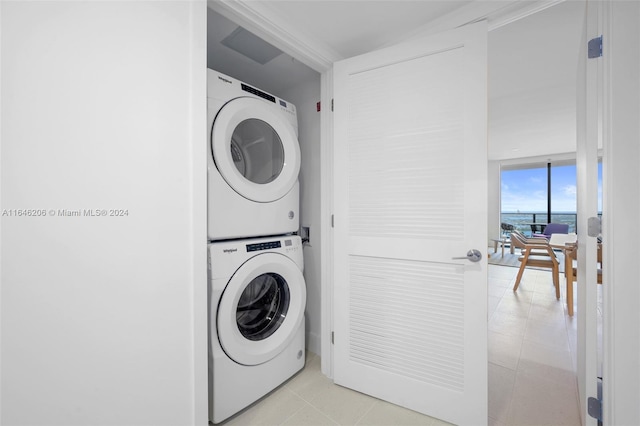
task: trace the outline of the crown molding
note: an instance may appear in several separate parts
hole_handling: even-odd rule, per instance
[[[488,21],[488,27],[489,31],[494,30],[503,26],[539,12],[563,2],[567,0],[541,0],[532,2],[526,1],[495,1],[477,0],[427,23],[406,36],[399,40],[393,40],[382,47],[387,47],[402,42],[426,36],[484,20]]]
[[[212,9],[257,35],[302,63],[321,73],[331,68],[333,63],[345,58],[326,44],[302,32],[290,25],[266,2],[235,0],[208,0],[208,6]],[[496,1],[476,0],[454,11],[427,23],[409,34],[384,44],[381,49],[402,42],[484,20],[488,21],[488,27],[490,31],[501,27],[561,3],[567,0],[511,1]]]
[[[491,14],[487,17],[490,31],[501,27],[532,15],[564,2],[565,0],[541,0],[536,2],[520,4],[521,3],[514,3]]]
[[[240,25],[304,64],[321,73],[331,68],[334,62],[344,59],[340,54],[324,44],[293,28],[282,18],[265,4],[257,1],[248,2],[239,0],[208,0],[208,7]]]

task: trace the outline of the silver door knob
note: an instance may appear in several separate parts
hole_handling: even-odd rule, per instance
[[[466,256],[462,257],[454,257],[451,259],[464,259],[468,260],[472,262],[477,262],[481,260],[482,258],[482,253],[478,250],[476,249],[472,249],[467,252]]]

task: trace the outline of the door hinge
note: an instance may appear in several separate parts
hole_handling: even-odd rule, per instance
[[[334,344],[334,333],[332,330],[331,335],[331,343]]]
[[[600,36],[590,40],[588,43],[588,58],[597,58],[602,57],[603,53],[603,47],[602,43],[603,39],[602,35]]]
[[[596,237],[600,236],[602,230],[601,227],[601,221],[599,217],[589,217],[587,223],[588,227],[587,234],[590,237]]]
[[[331,110],[333,113],[334,109],[334,100],[332,97],[331,104]]]
[[[331,227],[334,228],[334,216],[332,213],[331,218]]]
[[[587,410],[589,415],[594,418],[598,420],[598,424],[601,425],[603,415],[602,404],[602,381],[599,377],[597,384],[597,398],[591,397],[588,398],[588,405]]]

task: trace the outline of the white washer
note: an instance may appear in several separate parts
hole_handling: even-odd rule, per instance
[[[208,69],[208,121],[210,138],[208,160],[208,240],[213,241],[227,239],[286,234],[296,232],[299,227],[299,190],[298,175],[300,168],[300,151],[297,135],[297,118],[295,105],[211,69]]]
[[[218,423],[237,413],[280,385],[303,367],[305,359],[305,327],[304,314],[306,302],[306,285],[302,274],[303,268],[302,242],[298,235],[228,241],[211,243],[208,247],[209,269],[209,421]]]

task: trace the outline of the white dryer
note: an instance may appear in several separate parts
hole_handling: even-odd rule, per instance
[[[306,287],[302,273],[303,269],[302,241],[298,235],[267,238],[216,242],[208,245],[209,273],[209,421],[218,423],[237,413],[280,385],[303,367],[305,359],[305,327],[304,314],[306,302]]]
[[[208,182],[208,240],[213,241],[227,239],[286,234],[296,232],[299,227],[299,190],[298,175],[300,168],[300,151],[297,135],[297,117],[294,105],[223,74],[209,69],[208,74],[208,121],[209,129]]]

